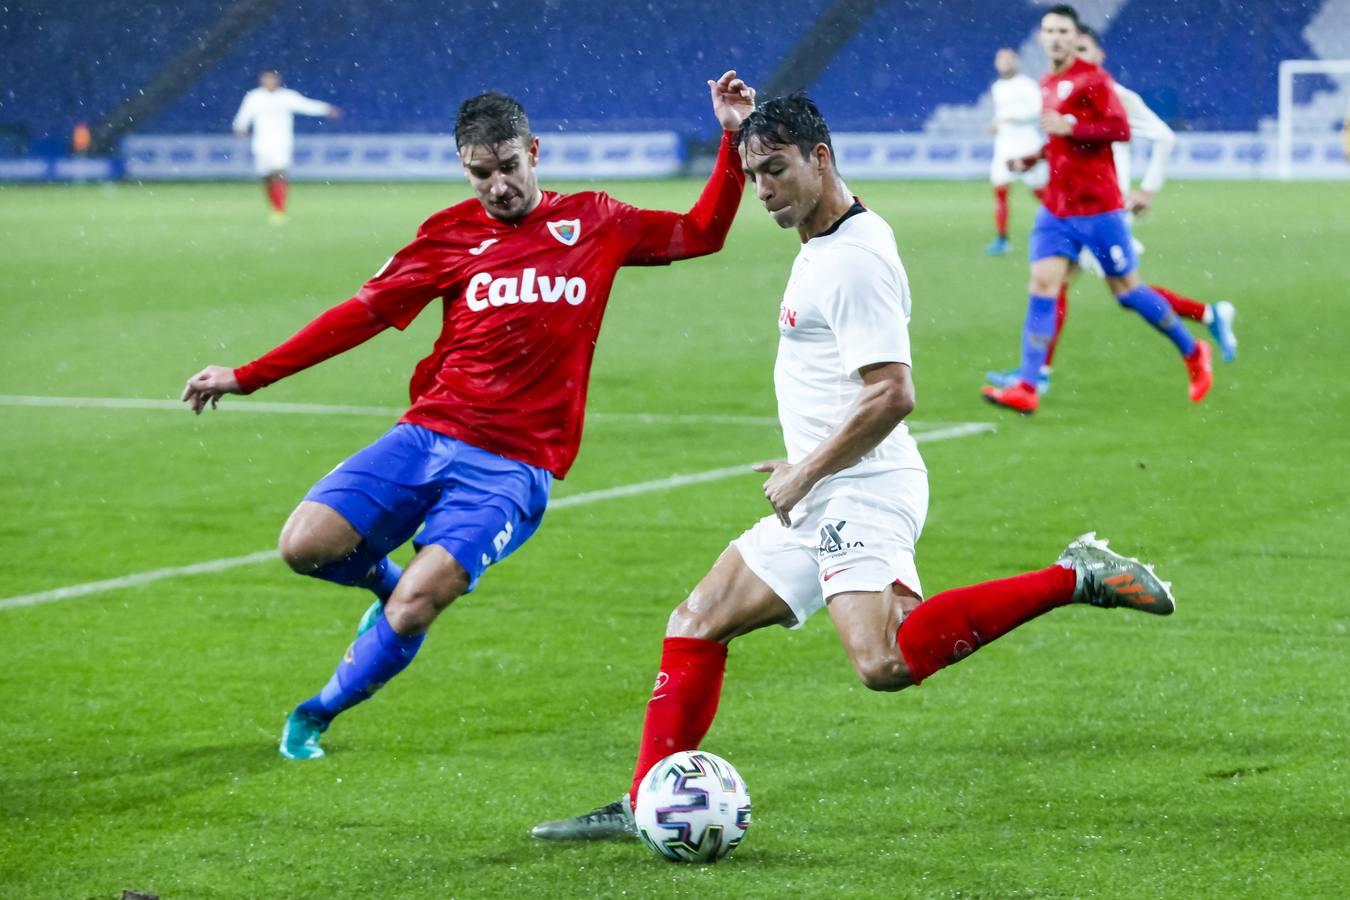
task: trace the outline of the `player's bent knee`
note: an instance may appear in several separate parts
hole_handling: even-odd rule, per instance
[[[898,654],[894,656],[881,656],[855,662],[855,668],[860,679],[869,690],[881,692],[891,692],[898,691],[910,686],[914,683],[909,671],[902,658]]]
[[[707,607],[697,602],[696,596],[692,595],[673,610],[668,620],[666,637],[682,637],[716,641],[721,640],[721,628],[716,618],[707,612]]]
[[[360,545],[361,537],[351,525],[336,512],[317,504],[306,501],[300,504],[287,520],[278,539],[278,549],[282,558],[291,569],[299,574],[312,575],[325,566],[345,559]]]
[[[319,543],[296,529],[291,528],[289,523],[278,538],[278,550],[284,562],[296,573],[310,576],[332,560]]]

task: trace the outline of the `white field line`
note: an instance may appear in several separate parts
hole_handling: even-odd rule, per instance
[[[97,581],[0,599],[0,611],[36,605],[148,584],[179,576],[214,573],[276,559],[275,549],[267,549],[240,556],[217,559],[183,566],[163,568]],[[694,484],[713,482],[751,473],[748,463],[586,492],[563,497],[551,502],[548,508],[554,510],[668,490]],[[916,441],[926,443],[958,438],[996,430],[992,423],[973,422],[958,424],[915,435]]]
[[[302,415],[338,415],[371,416],[384,418],[402,416],[407,407],[274,402],[229,397],[213,412]],[[12,395],[0,395],[0,407],[121,409],[131,410],[186,411],[186,405],[173,399]],[[606,422],[662,425],[667,424],[717,424],[778,427],[778,417],[723,414],[684,414],[587,412],[587,422]],[[931,429],[959,423],[923,421],[912,424],[915,430]]]

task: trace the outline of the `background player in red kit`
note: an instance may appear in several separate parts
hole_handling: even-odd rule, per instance
[[[1039,406],[1036,384],[1056,329],[1056,298],[1068,275],[1069,269],[1085,247],[1100,262],[1108,288],[1123,308],[1134,310],[1175,344],[1186,362],[1190,400],[1200,402],[1212,385],[1211,352],[1207,344],[1195,342],[1164,298],[1138,278],[1136,255],[1116,171],[1111,143],[1130,139],[1127,115],[1107,72],[1077,56],[1080,27],[1076,11],[1069,5],[1051,7],[1042,18],[1039,40],[1053,68],[1041,80],[1043,103],[1042,128],[1049,138],[1043,150],[1051,172],[1031,236],[1029,253],[1031,273],[1019,382],[1007,388],[985,385],[982,394],[989,402],[1029,415]],[[1022,167],[1035,163],[1031,158],[1021,161]]]
[[[501,94],[484,94],[466,101],[457,112],[456,139],[464,172],[477,196],[430,216],[411,243],[397,253],[349,300],[329,310],[273,351],[238,369],[211,365],[189,379],[183,397],[197,413],[227,393],[247,394],[362,343],[389,327],[404,329],[434,298],[443,297],[444,326],[432,352],[417,366],[410,383],[411,407],[392,430],[318,482],[286,522],[279,540],[281,555],[297,573],[372,590],[378,597],[328,685],[289,715],[279,751],[292,760],[323,756],[318,739],[336,715],[366,699],[411,662],[432,622],[453,600],[474,588],[483,571],[522,545],[541,523],[553,477],[564,477],[577,454],[594,345],[614,277],[624,265],[653,265],[708,254],[721,249],[739,205],[745,180],[735,146],[735,131],[754,106],[753,91],[731,71],[708,83],[715,115],[725,131],[714,171],[693,209],[685,214],[637,209],[597,192],[565,194],[539,190],[536,172],[539,148],[521,104]],[[415,534],[416,556],[404,572],[387,555]]]

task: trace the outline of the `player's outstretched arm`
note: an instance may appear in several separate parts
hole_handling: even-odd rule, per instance
[[[706,255],[721,250],[739,207],[745,181],[735,137],[743,121],[754,109],[755,90],[737,76],[735,70],[729,70],[717,80],[707,82],[714,114],[724,131],[719,153],[712,174],[692,209],[684,214],[638,209],[636,224],[637,242],[628,255],[629,263],[660,263]]]
[[[363,301],[353,298],[323,313],[282,344],[258,359],[237,369],[209,366],[189,379],[181,397],[198,415],[209,403],[214,409],[223,394],[247,394],[355,347],[389,327],[387,323],[376,316]]]

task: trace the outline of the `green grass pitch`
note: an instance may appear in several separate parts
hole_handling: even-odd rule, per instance
[[[539,534],[440,620],[414,667],[328,732],[329,758],[302,765],[279,760],[274,745],[286,712],[325,681],[350,638],[367,596],[292,575],[276,560],[0,612],[0,893],[7,897],[114,898],[126,887],[174,898],[643,896],[1030,897],[1334,897],[1350,879],[1350,657],[1347,653],[1350,407],[1345,387],[1348,194],[1345,185],[1172,183],[1139,231],[1146,280],[1238,305],[1241,353],[1202,406],[1186,402],[1183,366],[1172,348],[1086,278],[1076,291],[1051,394],[1033,419],[1007,416],[979,401],[982,372],[1014,363],[1024,308],[1030,198],[1017,195],[1014,257],[985,259],[991,201],[982,183],[852,184],[894,226],[912,284],[919,425],[995,422],[997,431],[926,445],[933,501],[918,560],[928,592],[1048,564],[1071,537],[1093,528],[1174,579],[1180,610],[1171,620],[1078,608],[1055,611],[915,689],[885,696],[861,688],[823,615],[798,632],[762,631],[733,644],[722,707],[705,747],[734,761],[750,784],[756,822],[733,860],[705,868],[666,865],[639,845],[551,846],[530,840],[532,824],[614,799],[625,786],[667,615],[730,539],[768,510],[753,475],[552,510]],[[297,185],[289,224],[271,228],[254,185],[0,188],[0,396],[176,399],[185,378],[205,363],[243,364],[348,295],[434,210],[466,196],[457,185]],[[199,419],[182,410],[0,405],[0,599],[265,550],[309,485],[388,427],[393,416],[248,413],[251,401],[396,407],[437,326],[430,310],[405,334],[387,333],[354,352]],[[749,199],[721,256],[618,276],[595,365],[588,426],[579,463],[555,498],[779,455],[771,386],[777,307],[796,245]],[[616,197],[654,207],[687,208],[697,183],[609,184]],[[748,417],[746,421],[624,417],[636,414]]]

